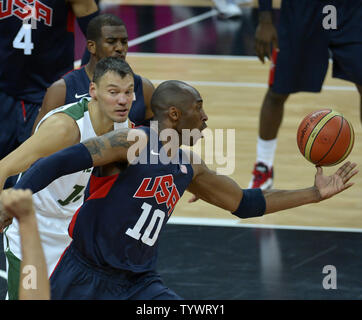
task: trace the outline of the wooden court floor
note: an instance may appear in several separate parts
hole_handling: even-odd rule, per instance
[[[265,93],[270,63],[263,65],[254,58],[166,55],[129,54],[127,59],[136,73],[148,78],[157,86],[162,80],[176,79],[185,81],[195,86],[204,98],[204,106],[209,118],[208,125],[210,129],[235,129],[235,171],[231,176],[243,187],[247,187],[255,160],[259,110]],[[362,130],[359,118],[359,95],[352,84],[338,79],[332,79],[329,71],[321,93],[299,93],[291,96],[286,104],[283,123],[278,136],[278,145],[275,163],[275,189],[294,189],[312,186],[314,180],[315,168],[300,155],[296,142],[296,133],[298,125],[305,115],[312,111],[327,107],[341,112],[353,124],[355,132],[355,146],[348,159],[362,165]],[[355,186],[327,201],[257,218],[240,221],[242,223],[302,226],[313,226],[347,228],[362,228],[362,173],[354,178]],[[231,214],[201,201],[191,204],[187,203],[192,194],[186,193],[177,205],[173,215],[177,217],[190,217],[236,219]],[[325,168],[325,173],[332,174],[336,167]],[[202,146],[202,158],[206,155]],[[210,168],[223,167],[216,164]],[[226,143],[226,132],[224,136]]]

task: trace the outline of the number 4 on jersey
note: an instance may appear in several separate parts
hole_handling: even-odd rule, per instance
[[[31,34],[32,30],[31,28],[31,24],[22,24],[22,26],[13,41],[13,47],[17,49],[23,49],[25,55],[31,55],[32,50],[34,49],[34,45],[31,38]]]

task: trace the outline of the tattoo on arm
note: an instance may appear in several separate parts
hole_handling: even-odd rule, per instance
[[[102,152],[102,148],[103,150],[105,147],[105,145],[101,138],[95,138],[93,139],[91,139],[84,142],[84,146],[85,145],[92,156],[97,155],[101,156]]]
[[[122,131],[123,132],[117,132],[117,134],[113,134],[109,136],[108,140],[112,148],[113,147],[121,147],[128,148],[132,145],[131,144],[127,139],[128,135],[128,129],[126,132]]]
[[[83,143],[90,153],[94,161],[95,160],[99,160],[109,158],[110,152],[114,154],[112,149],[118,149],[123,148],[128,149],[132,144],[127,139],[129,129],[121,129],[119,130],[110,132],[102,136],[94,138],[88,140],[83,142]]]

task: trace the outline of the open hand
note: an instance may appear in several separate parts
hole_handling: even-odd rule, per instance
[[[329,198],[351,187],[354,183],[348,181],[359,172],[355,169],[357,165],[356,163],[352,163],[348,161],[339,168],[333,175],[329,176],[324,176],[322,167],[317,166],[317,172],[315,176],[315,185],[320,195],[320,200],[324,200]]]

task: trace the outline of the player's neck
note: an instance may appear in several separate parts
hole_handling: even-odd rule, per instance
[[[98,107],[97,103],[98,102],[93,99],[92,98],[88,105],[89,115],[90,113],[90,119],[94,130],[98,137],[109,132],[113,130],[114,128],[114,122],[103,113],[101,112],[99,107]]]
[[[94,58],[93,60],[92,57],[91,57],[89,62],[85,65],[85,70],[88,77],[90,81],[92,81],[95,68],[96,63],[97,63]]]
[[[152,121],[156,121],[157,121],[157,126],[152,125],[152,122],[151,123],[151,129],[157,131],[159,137],[162,131],[168,129],[175,130],[177,129],[173,128],[172,123],[168,121],[170,120],[165,119],[161,119],[154,117]],[[181,138],[179,133],[178,132],[179,137],[178,142],[178,147],[180,147],[181,146],[180,141],[181,143]],[[170,143],[169,141],[161,141],[163,145]]]

